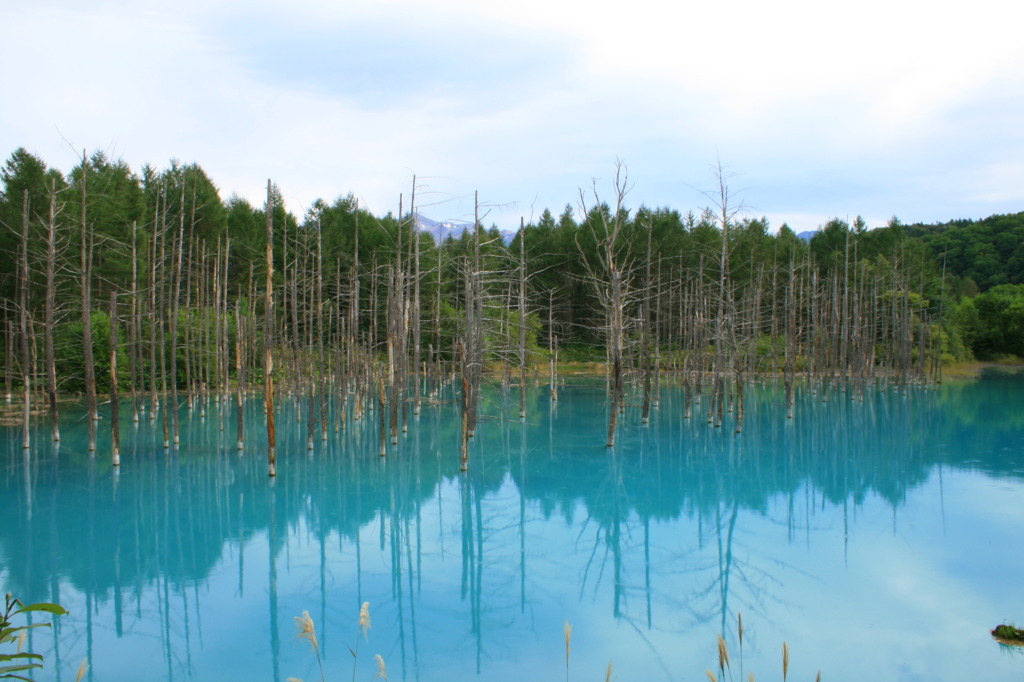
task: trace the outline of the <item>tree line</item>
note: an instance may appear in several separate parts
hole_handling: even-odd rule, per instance
[[[262,207],[233,194],[225,200],[200,165],[174,162],[161,171],[147,165],[139,172],[100,153],[84,154],[66,175],[24,149],[17,149],[0,170],[0,295],[3,306],[4,391],[44,396],[58,437],[56,396],[82,392],[93,414],[98,393],[120,391],[130,399],[133,419],[162,417],[166,444],[177,441],[177,410],[159,411],[161,401],[193,403],[198,395],[238,396],[263,382],[272,408],[273,382],[309,396],[309,444],[317,424],[326,439],[326,400],[351,405],[351,418],[361,418],[371,400],[381,406],[381,448],[404,428],[407,412],[434,398],[445,381],[456,381],[463,405],[465,440],[473,435],[480,380],[487,373],[523,387],[529,374],[549,374],[552,400],[557,400],[557,360],[600,362],[609,380],[609,446],[629,391],[635,391],[646,415],[666,374],[679,379],[704,416],[717,427],[727,413],[741,430],[744,386],[755,377],[781,378],[789,406],[797,376],[823,386],[842,383],[855,393],[879,377],[901,383],[938,379],[944,362],[997,351],[990,311],[1023,299],[1014,289],[971,290],[970,277],[948,245],[938,257],[937,231],[893,221],[870,231],[862,220],[830,220],[808,242],[784,224],[774,232],[766,219],[744,216],[719,166],[705,209],[629,207],[630,180],[621,163],[610,186],[585,188],[557,215],[546,209],[507,241],[495,226],[485,227],[478,211],[466,230],[439,243],[417,224],[416,179],[386,215],[373,215],[350,194],[315,202],[299,217],[290,212],[272,181]]]

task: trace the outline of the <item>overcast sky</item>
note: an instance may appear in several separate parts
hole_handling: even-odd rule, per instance
[[[882,225],[893,215],[909,223],[1024,211],[1024,46],[1012,3],[1002,0],[957,3],[881,0],[841,3],[818,0],[727,0],[675,4],[654,0],[607,3],[599,0],[293,0],[289,2],[182,0],[172,3],[117,0],[0,0],[0,154],[5,159],[20,145],[66,173],[83,148],[125,160],[137,172],[146,162],[163,169],[172,158],[202,165],[226,198],[234,192],[261,206],[267,177],[280,185],[290,211],[300,216],[316,197],[330,201],[351,191],[377,215],[395,209],[417,174],[423,214],[436,220],[471,218],[474,189],[489,209],[486,221],[507,229],[578,200],[580,187],[611,201],[616,158],[625,162],[632,186],[626,205],[698,210],[709,203],[700,192],[716,186],[711,167],[720,159],[750,217],[767,216],[774,230],[784,221],[799,232],[836,216]]]

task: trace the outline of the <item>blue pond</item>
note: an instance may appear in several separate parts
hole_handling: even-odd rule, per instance
[[[530,387],[525,423],[518,419],[518,392],[486,388],[467,475],[458,472],[458,415],[454,396],[425,407],[385,458],[378,456],[376,412],[336,433],[333,411],[327,440],[306,451],[305,402],[284,397],[278,402],[278,477],[268,479],[260,400],[247,402],[248,441],[241,455],[235,448],[234,403],[181,410],[181,446],[166,453],[159,420],[123,424],[121,470],[110,465],[108,420],[99,422],[100,451],[87,453],[81,407],[66,406],[60,446],[54,448],[42,416],[25,455],[17,426],[0,431],[0,587],[26,601],[58,601],[71,612],[50,629],[33,629],[29,646],[47,659],[37,680],[72,680],[83,657],[91,663],[86,679],[98,682],[321,679],[310,645],[295,638],[295,618],[307,610],[316,626],[326,680],[373,680],[379,653],[391,680],[566,680],[565,621],[572,624],[569,680],[603,679],[610,661],[617,680],[700,680],[717,667],[716,634],[728,644],[733,679],[782,679],[782,645],[789,645],[789,680],[902,680],[1022,679],[1024,656],[993,641],[987,632],[1001,622],[1024,623],[1024,379],[994,374],[979,381],[905,390],[868,390],[863,399],[799,388],[795,420],[785,420],[780,386],[750,388],[743,433],[709,427],[697,408],[691,420],[682,419],[682,390],[666,385],[648,426],[641,426],[638,406],[628,406],[615,448],[604,448],[605,401],[601,383],[564,386],[553,410],[545,387]],[[356,624],[361,603],[368,602],[373,627],[361,638]],[[741,613],[744,630],[741,650],[736,621]]]

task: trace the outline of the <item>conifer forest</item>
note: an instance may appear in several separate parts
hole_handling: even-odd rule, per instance
[[[292,213],[271,179],[261,206],[233,194],[227,198],[197,164],[135,170],[101,153],[85,153],[67,174],[18,148],[2,167],[0,245],[5,421],[24,425],[24,448],[29,448],[29,421],[46,420],[58,441],[63,398],[81,395],[89,415],[89,448],[96,449],[98,415],[103,412],[117,465],[119,421],[153,422],[168,449],[179,443],[178,405],[219,414],[237,409],[237,448],[246,449],[241,406],[249,395],[262,394],[266,416],[268,473],[275,475],[274,403],[282,393],[302,399],[308,449],[354,419],[378,419],[382,455],[415,415],[450,394],[461,408],[460,466],[469,467],[467,444],[476,430],[481,382],[495,381],[522,393],[529,381],[544,384],[556,402],[561,372],[589,371],[605,378],[607,431],[594,436],[612,446],[628,402],[646,422],[664,381],[685,389],[685,417],[734,433],[743,431],[745,391],[755,382],[778,382],[791,419],[795,383],[855,397],[876,387],[941,381],[944,366],[967,359],[1024,354],[1024,214],[940,225],[904,225],[897,219],[870,230],[863,220],[832,220],[808,238],[748,215],[720,165],[710,177],[705,206],[692,210],[631,206],[629,170],[620,162],[609,181],[584,184],[560,212],[524,217],[515,233],[488,226],[488,205],[482,197],[461,229],[443,237],[423,228],[415,177],[387,215],[373,215],[350,193],[329,202],[317,199],[301,216]]]

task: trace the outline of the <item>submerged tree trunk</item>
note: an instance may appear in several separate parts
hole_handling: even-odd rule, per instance
[[[137,296],[138,292],[137,251],[137,223],[133,220],[132,227],[132,237],[131,254],[132,264],[131,291],[129,315],[128,342],[130,388],[132,407],[132,421],[136,424],[139,420],[139,407],[137,374],[139,367],[137,354],[138,348],[138,305]]]
[[[653,365],[651,355],[651,311],[650,300],[652,284],[651,279],[651,253],[653,228],[649,218],[647,228],[647,240],[645,264],[645,276],[643,296],[642,347],[643,379],[643,396],[641,422],[647,424],[649,420],[652,392],[652,373]]]
[[[178,346],[178,319],[182,266],[182,254],[184,243],[185,215],[184,211],[185,195],[185,189],[183,184],[181,194],[179,225],[178,235],[172,243],[172,257],[174,261],[173,284],[170,312],[170,330],[171,342],[170,365],[170,383],[171,391],[170,410],[172,419],[173,435],[173,442],[176,447],[180,443],[178,405],[178,366],[177,362]]]
[[[157,287],[158,283],[157,273],[158,263],[157,245],[160,233],[160,223],[158,219],[160,212],[160,204],[162,193],[158,192],[156,196],[156,206],[154,210],[152,248],[150,252],[149,283],[149,331],[150,395],[150,404],[149,421],[155,421],[159,407],[157,376],[157,365],[158,319],[159,315]]]
[[[519,368],[519,419],[525,419],[526,415],[525,395],[526,385],[526,270],[525,247],[525,231],[522,217],[519,235],[520,242],[519,265],[519,338],[518,352]]]
[[[557,384],[557,350],[555,341],[553,311],[553,302],[554,290],[549,290],[548,323],[549,379],[550,400],[553,404],[558,401]]]
[[[81,310],[83,329],[83,356],[88,429],[88,450],[93,453],[96,448],[96,432],[97,404],[91,321],[91,282],[92,260],[92,237],[87,220],[87,187],[88,161],[85,151],[83,151],[82,179],[81,184],[81,241],[80,264]]]
[[[30,362],[31,357],[28,315],[28,292],[29,284],[28,261],[28,248],[30,219],[29,215],[30,207],[29,190],[23,189],[22,228],[19,263],[19,320],[21,343],[21,363],[23,387],[23,404],[22,447],[25,451],[30,448],[31,381]]]
[[[273,209],[272,183],[268,178],[266,206],[266,270],[265,293],[264,328],[264,401],[266,414],[268,457],[268,473],[270,477],[276,476],[276,454],[274,424],[274,398],[272,346],[273,340],[272,330],[274,317],[273,278]]]
[[[44,319],[44,347],[47,378],[47,390],[52,438],[55,443],[60,441],[54,342],[54,326],[56,291],[56,220],[57,214],[55,181],[51,180],[47,229],[46,284]]]
[[[236,405],[237,409],[236,424],[236,431],[237,451],[242,452],[244,445],[244,402],[246,375],[246,362],[245,345],[246,337],[241,312],[240,302],[236,307],[236,334],[235,345],[236,367]]]
[[[118,341],[117,291],[111,293],[109,320],[109,367],[111,387],[110,392],[110,411],[111,433],[112,465],[117,468],[120,464],[119,403],[117,369]]]
[[[413,415],[419,415],[421,410],[421,393],[420,389],[421,373],[422,340],[421,335],[421,308],[420,257],[420,243],[417,220],[415,210],[416,188],[416,177],[414,176],[410,205],[411,217],[410,245],[413,249],[412,275],[413,291],[413,299],[410,311],[412,318],[410,322],[413,336],[413,353],[412,358],[413,376],[412,381],[413,401]]]

